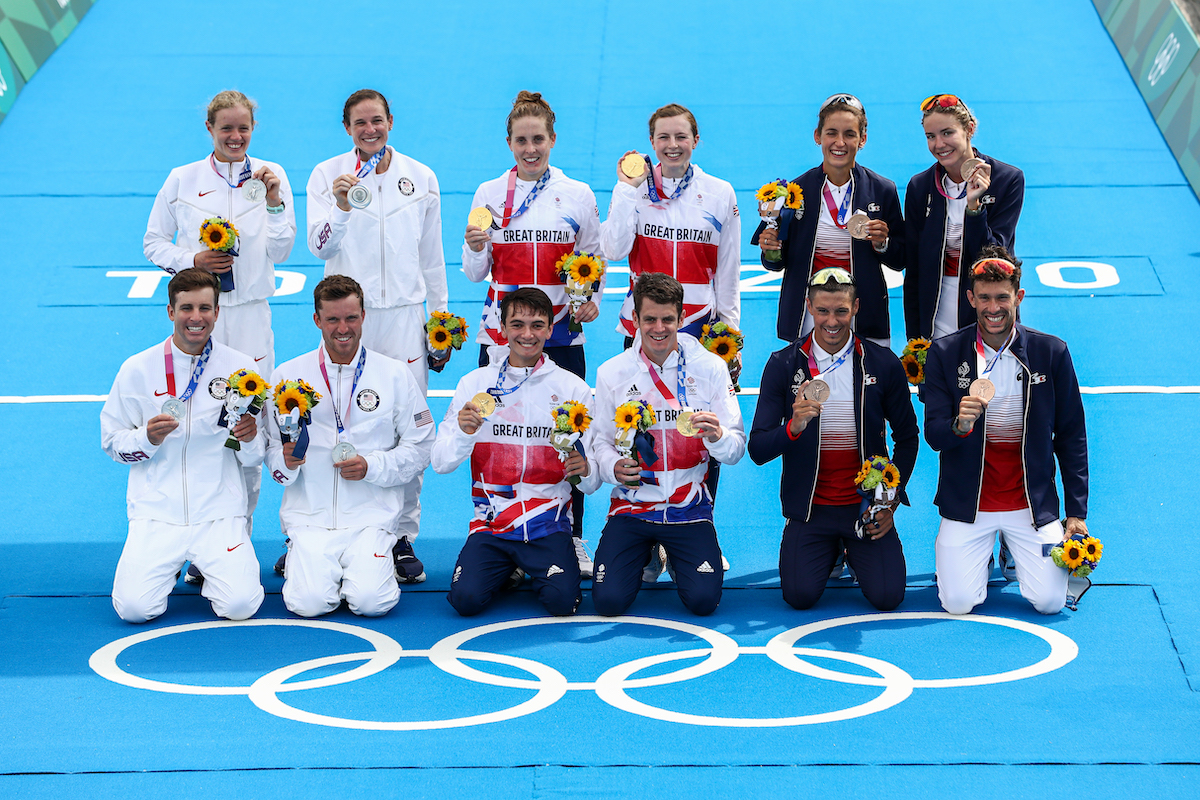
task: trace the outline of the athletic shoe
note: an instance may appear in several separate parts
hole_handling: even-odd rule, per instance
[[[845,564],[845,552],[843,549],[838,555],[829,577],[830,580],[840,580],[843,575]]]
[[[642,581],[646,583],[656,583],[659,579],[665,567],[666,561],[666,550],[660,545],[655,545],[651,551],[650,558],[648,564],[644,567],[642,575]]]
[[[1002,533],[999,538],[999,562],[1002,575],[1007,582],[1013,582],[1017,580],[1016,567],[1015,562],[1004,538]]]
[[[677,582],[676,577],[676,572],[668,554],[666,554],[664,547],[664,554],[663,559],[664,567],[668,574],[671,581],[673,582]]]
[[[187,572],[184,578],[185,583],[192,585],[199,586],[203,584],[204,580],[203,576],[194,564],[189,564]]]
[[[727,573],[731,568],[729,563],[723,553],[721,559],[723,571]]]
[[[503,588],[504,591],[513,591],[519,588],[527,575],[521,568],[516,567],[507,580]]]
[[[274,572],[281,577],[285,577],[285,570],[287,554],[286,552],[278,558],[274,566]]]
[[[422,562],[416,557],[411,544],[406,537],[402,537],[397,542],[393,550],[396,578],[399,583],[412,584],[424,582],[427,578]]]
[[[581,578],[590,580],[593,576],[594,566],[593,560],[588,553],[586,546],[586,540],[577,537],[573,537],[573,541]]]

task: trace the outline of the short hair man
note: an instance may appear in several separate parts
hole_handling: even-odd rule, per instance
[[[168,283],[168,316],[175,328],[168,339],[126,360],[121,368],[101,412],[101,444],[107,455],[130,468],[127,496],[128,536],[115,574],[112,599],[117,614],[128,622],[144,622],[162,614],[181,566],[189,559],[207,579],[200,590],[218,616],[242,621],[257,612],[264,595],[247,525],[246,492],[240,469],[261,466],[265,447],[253,415],[246,414],[231,430],[221,426],[223,404],[229,389],[227,375],[253,367],[253,358],[215,341],[211,336],[219,314],[219,279],[197,267],[180,270]],[[238,451],[224,446],[231,432],[242,444]]]
[[[797,609],[809,609],[821,597],[832,568],[843,551],[866,597],[878,610],[891,611],[904,599],[906,568],[903,549],[891,515],[899,502],[908,502],[903,490],[913,469],[919,447],[918,428],[903,367],[891,351],[853,333],[859,303],[854,278],[844,269],[833,267],[820,270],[809,281],[805,306],[815,325],[810,335],[772,354],[765,367],[748,447],[751,458],[759,465],[782,456],[781,500],[786,521],[780,552],[780,576],[784,600]],[[854,480],[866,458],[888,455],[884,424],[890,424],[900,484],[892,507],[876,513],[859,538],[855,524],[860,515],[861,499]],[[828,387],[827,399],[807,398],[804,391],[818,379]]]
[[[598,614],[619,616],[629,608],[640,589],[643,567],[648,563],[654,543],[662,543],[672,564],[681,601],[693,614],[708,615],[719,605],[724,571],[713,518],[711,493],[704,483],[711,457],[729,465],[739,461],[745,450],[744,426],[728,369],[722,359],[704,349],[694,337],[679,331],[683,310],[683,287],[674,278],[660,273],[644,273],[634,287],[633,320],[638,329],[633,346],[603,364],[597,372],[596,409],[591,446],[601,480],[614,485],[608,519],[596,552],[592,599]],[[616,447],[616,410],[621,404],[643,399],[656,409],[653,455],[646,464],[624,456]],[[680,412],[691,412],[691,434],[676,429]]]
[[[986,247],[970,270],[968,298],[977,315],[977,323],[933,342],[926,362],[925,439],[940,455],[940,476],[935,500],[942,517],[935,548],[939,598],[946,611],[965,615],[986,598],[988,564],[997,530],[1003,535],[1014,561],[1022,595],[1042,614],[1059,613],[1066,599],[1068,572],[1054,564],[1048,550],[1069,535],[1087,532],[1088,468],[1085,418],[1078,382],[1067,346],[1062,340],[1017,323],[1018,309],[1023,297],[1020,263],[1000,247]],[[1064,532],[1055,482],[1055,457],[1061,470],[1067,519]]]
[[[344,599],[352,612],[367,616],[385,615],[396,603],[400,594],[391,555],[405,501],[399,488],[427,467],[435,430],[425,397],[406,365],[361,345],[364,316],[363,291],[355,279],[336,274],[322,280],[314,290],[314,323],[323,333],[319,348],[282,364],[271,380],[302,379],[323,395],[311,412],[308,449],[302,460],[295,457],[295,442],[282,442],[275,413],[269,414],[268,468],[274,480],[285,487],[280,516],[289,538],[283,597],[287,609],[300,616],[311,617],[334,611]]]
[[[474,512],[468,537],[455,565],[448,601],[463,616],[475,615],[488,606],[517,567],[530,576],[541,603],[552,615],[573,615],[580,601],[580,571],[572,535],[571,486],[567,478],[576,476],[594,489],[599,483],[593,464],[576,449],[562,463],[549,438],[553,423],[552,409],[569,401],[591,405],[591,390],[585,382],[544,355],[543,348],[553,329],[553,308],[549,297],[540,289],[526,286],[506,295],[500,302],[501,330],[508,346],[490,348],[495,357],[489,365],[473,370],[460,380],[435,442],[431,461],[437,473],[450,473],[470,458]]]

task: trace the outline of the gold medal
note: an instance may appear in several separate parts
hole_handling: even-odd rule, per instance
[[[494,412],[496,407],[496,401],[493,396],[485,392],[480,392],[473,397],[470,402],[478,408],[482,417],[486,418]]]
[[[814,379],[806,385],[803,392],[805,399],[821,403],[827,401],[830,395],[830,387],[824,380],[818,379]]]
[[[846,226],[848,231],[853,238],[863,240],[867,239],[870,219],[865,213],[855,213],[849,219]]]
[[[468,219],[468,223],[485,231],[489,230],[493,224],[493,217],[491,213],[487,208],[481,207],[472,210],[469,215]]]
[[[983,378],[978,378],[971,383],[968,392],[970,396],[977,397],[989,403],[995,395],[996,390],[994,384],[989,379]]]
[[[676,417],[675,424],[678,432],[687,437],[692,437],[699,433],[699,429],[693,424],[692,419],[694,411],[690,409],[682,409]]]
[[[621,170],[628,178],[635,179],[641,176],[645,171],[645,160],[643,156],[636,153],[632,153],[622,158],[620,165]]]

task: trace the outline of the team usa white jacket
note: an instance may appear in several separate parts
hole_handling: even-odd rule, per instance
[[[440,190],[434,173],[426,166],[389,148],[392,154],[388,170],[382,175],[371,172],[360,181],[372,191],[372,202],[365,208],[345,212],[338,208],[331,189],[333,181],[342,174],[356,174],[360,166],[356,149],[318,164],[310,176],[307,186],[307,229],[309,250],[326,264],[324,275],[342,274],[356,279],[363,288],[366,308],[391,308],[428,302],[428,311],[447,309],[448,296],[440,213]]]
[[[687,408],[716,413],[724,435],[714,443],[702,437],[684,437],[676,428],[677,411],[666,401],[640,355],[641,338],[639,333],[630,348],[601,365],[597,372],[596,398],[590,448],[598,465],[600,479],[617,487],[612,490],[609,516],[627,514],[654,523],[686,523],[712,519],[712,499],[704,483],[710,457],[730,465],[740,460],[746,449],[744,424],[727,366],[721,358],[705,350],[694,337],[681,332],[677,338],[683,354]],[[657,464],[642,463],[641,486],[627,487],[614,476],[616,462],[623,457],[615,447],[615,410],[622,403],[643,399],[657,411],[658,421],[652,429]],[[678,386],[679,350],[667,357],[662,368],[655,367],[657,375],[674,397]]]
[[[231,306],[269,299],[276,290],[274,267],[289,257],[297,232],[292,191],[283,168],[279,164],[250,157],[252,173],[265,165],[281,180],[280,195],[285,207],[282,213],[271,214],[266,211],[266,201],[251,203],[243,198],[241,189],[228,185],[236,184],[245,162],[227,164],[210,157],[173,169],[155,198],[143,242],[144,253],[148,260],[170,274],[194,266],[194,255],[206,249],[199,239],[200,226],[207,219],[218,216],[229,220],[238,231],[240,242],[233,269],[235,288],[230,292],[222,293],[221,306]]]
[[[492,363],[469,373],[461,379],[438,432],[431,459],[436,473],[451,473],[470,457],[474,511],[469,533],[489,533],[505,539],[530,541],[557,532],[571,532],[570,485],[564,478],[564,468],[548,438],[553,426],[552,409],[569,399],[583,403],[591,410],[591,389],[584,381],[553,363],[547,356],[530,376],[529,369],[508,367],[503,388],[511,388],[529,376],[517,391],[498,397],[496,409],[473,435],[466,434],[458,424],[458,411],[478,393],[497,386],[500,366],[508,356],[508,347],[492,349]],[[588,493],[600,485],[595,459],[584,443],[591,473],[580,481],[580,489]]]
[[[177,525],[195,524],[246,515],[246,496],[240,467],[256,467],[263,462],[265,437],[260,429],[254,440],[242,444],[239,452],[224,446],[230,430],[217,424],[228,389],[228,377],[240,369],[253,369],[253,358],[214,341],[211,353],[178,427],[167,435],[159,446],[152,445],[146,435],[146,423],[159,414],[168,395],[163,341],[123,362],[101,412],[101,446],[112,459],[130,466],[127,495],[128,519],[152,520]],[[172,362],[177,396],[185,393],[196,357],[183,352],[171,342]]]
[[[646,182],[636,188],[619,181],[614,188],[607,218],[601,227],[601,246],[610,262],[628,257],[631,276],[630,289],[622,305],[617,331],[627,336],[634,335],[632,283],[642,272],[661,272],[676,278],[684,287],[684,313],[680,329],[698,337],[703,324],[721,321],[740,328],[740,219],[733,187],[727,182],[704,173],[699,167],[692,165],[693,177],[681,196],[675,200],[651,203]]]
[[[584,332],[573,333],[569,330],[570,314],[565,286],[558,277],[554,267],[561,256],[574,250],[596,253],[600,258],[598,210],[593,192],[585,183],[568,178],[557,168],[549,167],[550,177],[528,209],[499,231],[492,231],[492,241],[478,254],[464,242],[462,251],[463,271],[471,281],[478,282],[492,275],[483,311],[483,322],[475,341],[489,345],[506,343],[500,331],[500,302],[505,295],[519,288],[532,286],[542,290],[549,296],[554,308],[553,332],[546,346],[566,346],[585,343]],[[482,184],[477,190],[472,201],[472,209],[489,205],[502,214],[505,205],[509,172]],[[513,202],[514,212],[519,209],[534,183],[519,181]],[[604,287],[604,279],[591,300],[600,303]]]
[[[321,347],[284,363],[272,375],[273,386],[283,379],[304,379],[322,396],[313,410],[308,430],[310,441],[303,464],[293,471],[285,466],[275,406],[269,404],[267,464],[273,479],[285,487],[280,514],[285,529],[296,526],[355,529],[374,526],[394,533],[402,510],[402,497],[398,487],[413,480],[428,466],[435,429],[427,403],[406,365],[368,349],[362,373],[354,386],[356,367],[364,351],[361,345],[349,365],[335,365]],[[339,442],[334,410],[335,402],[346,428],[346,439],[366,461],[369,466],[364,480],[347,482],[333,465],[332,449]],[[328,388],[318,362],[319,352],[324,359],[329,381]]]

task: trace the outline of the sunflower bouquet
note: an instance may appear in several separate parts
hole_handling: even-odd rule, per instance
[[[866,526],[873,521],[877,512],[895,507],[897,493],[900,482],[900,474],[898,469],[887,457],[875,455],[864,461],[855,479],[856,489],[863,498],[860,508],[860,516],[855,525],[855,531],[858,538],[864,538]]]
[[[599,289],[600,281],[606,270],[606,263],[598,255],[577,251],[564,254],[555,264],[555,270],[561,282],[565,284],[570,307],[571,319],[569,329],[574,333],[582,332],[582,326],[575,318],[580,306],[591,299],[594,293]]]
[[[931,343],[928,339],[917,337],[907,341],[900,359],[905,371],[908,382],[913,385],[922,385],[925,380],[925,365]]]
[[[292,456],[297,459],[303,459],[309,442],[307,427],[311,422],[311,414],[321,397],[304,379],[283,379],[274,387],[273,398],[282,441],[286,443],[296,441]]]
[[[225,252],[234,257],[238,256],[239,232],[231,222],[221,217],[214,217],[205,220],[200,226],[199,235],[199,241],[208,247],[212,251]],[[235,287],[232,270],[218,274],[222,292],[232,291]]]
[[[554,424],[549,437],[551,445],[556,449],[559,460],[564,463],[572,450],[577,450],[581,455],[585,455],[580,440],[581,436],[590,426],[592,419],[586,406],[581,402],[570,400],[555,407],[551,412]],[[571,485],[576,486],[580,483],[580,476],[571,476],[566,479]]]
[[[227,379],[228,387],[218,425],[227,428],[231,431],[224,445],[236,451],[241,449],[241,442],[232,434],[232,430],[245,414],[257,415],[258,411],[263,408],[267,397],[268,384],[260,375],[251,370],[241,369],[234,373]]]
[[[707,324],[703,326],[699,341],[707,350],[717,355],[723,359],[732,373],[737,357],[744,345],[744,338],[742,333],[737,329],[723,322],[717,322],[711,325]],[[734,380],[734,392],[741,392],[740,385]]]
[[[1051,558],[1057,566],[1067,569],[1072,577],[1087,578],[1096,568],[1102,556],[1103,546],[1099,539],[1092,536],[1077,533],[1050,550]]]
[[[756,193],[759,209],[759,215],[766,225],[766,229],[778,229],[780,216],[784,207],[803,211],[803,194],[798,184],[778,179],[762,186]],[[764,250],[764,258],[774,262],[781,260],[782,254],[780,250]]]
[[[648,464],[655,464],[658,459],[653,452],[654,440],[649,430],[657,421],[657,414],[651,405],[642,399],[624,403],[617,408],[615,414],[616,436],[615,446],[623,458],[633,458]],[[632,482],[625,485],[638,486],[641,482]]]
[[[467,337],[468,326],[464,318],[444,311],[434,311],[426,322],[427,340],[430,353],[438,360],[444,360],[447,356],[450,348],[457,350],[461,348]]]

